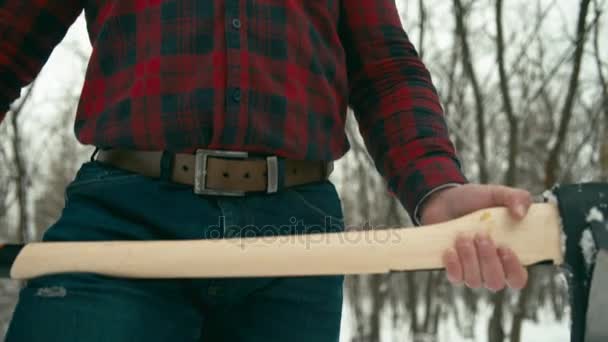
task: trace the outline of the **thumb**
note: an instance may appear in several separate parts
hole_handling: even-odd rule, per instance
[[[487,206],[492,206],[507,207],[512,216],[518,219],[522,219],[526,214],[532,203],[532,196],[528,191],[520,189],[496,185],[490,185],[486,187],[488,192]]]

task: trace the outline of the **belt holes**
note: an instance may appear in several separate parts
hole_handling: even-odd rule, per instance
[[[186,172],[189,170],[188,166],[187,165],[183,165],[182,168],[183,171]]]
[[[292,170],[292,174],[294,174],[294,176],[297,172],[297,169],[293,168]]]
[[[250,173],[248,172],[247,172],[244,174],[244,178],[247,179],[251,178],[250,177]]]
[[[225,171],[224,171],[222,175],[223,175],[224,178],[229,178],[229,173]]]

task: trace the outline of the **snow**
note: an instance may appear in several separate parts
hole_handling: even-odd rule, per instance
[[[380,284],[379,291],[382,293],[386,293],[388,290],[388,285],[386,281],[384,281]]]
[[[597,251],[597,247],[593,238],[591,230],[588,227],[583,233],[579,244],[582,250],[587,268],[588,270],[594,264]],[[599,222],[601,223],[605,221],[604,214],[596,207],[592,207],[589,211],[586,218],[587,223],[595,222]],[[608,229],[608,223],[605,228]],[[604,207],[601,204],[600,207]]]
[[[540,309],[537,313],[538,321],[524,320],[522,325],[521,342],[565,342],[570,341],[569,337],[570,331],[570,320],[566,319],[559,321],[556,320],[552,312],[552,308],[547,306]],[[488,342],[487,331],[488,323],[492,313],[492,309],[491,305],[485,302],[480,302],[478,316],[474,323],[473,329],[476,337],[467,337],[463,336],[456,326],[455,316],[451,315],[443,320],[439,327],[438,335],[436,340],[429,339],[429,341],[444,342]],[[411,341],[414,339],[409,332],[409,326],[391,327],[391,312],[387,309],[382,318],[382,328],[380,340],[375,342]],[[353,334],[352,323],[353,318],[352,313],[349,308],[347,300],[344,300],[340,342],[348,342],[352,341]]]
[[[567,236],[564,231],[561,219],[560,220],[560,233],[561,247],[562,257],[564,257],[566,253],[566,250]]]
[[[604,217],[602,212],[596,207],[592,207],[589,212],[586,218],[586,222],[590,223],[595,221],[602,222],[604,221]]]
[[[553,204],[558,207],[558,201],[557,197],[554,192],[557,187],[557,186],[551,190],[547,190],[543,192],[542,196],[547,203]],[[566,247],[567,237],[564,231],[563,223],[560,216],[559,222],[560,228],[561,249],[562,255],[565,255],[566,251]]]
[[[553,190],[545,190],[542,195],[545,200],[545,202],[553,204],[558,205],[558,200]]]
[[[584,257],[587,270],[589,270],[595,262],[595,258],[597,250],[591,231],[588,227],[583,233],[581,238],[579,242]]]

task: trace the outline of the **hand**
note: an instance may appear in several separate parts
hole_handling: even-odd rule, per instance
[[[445,252],[443,260],[448,280],[453,284],[459,284],[463,282],[470,288],[484,287],[494,292],[501,290],[506,286],[516,289],[521,289],[526,285],[528,276],[527,271],[512,250],[503,246],[496,246],[487,234],[479,234],[474,237],[459,236],[456,241],[454,247]],[[525,216],[532,202],[532,198],[529,192],[523,190],[501,186],[468,184],[459,187],[447,188],[436,193],[426,200],[421,210],[421,223],[426,224],[437,223],[457,218],[480,209],[500,206],[507,207],[514,218],[521,219]]]

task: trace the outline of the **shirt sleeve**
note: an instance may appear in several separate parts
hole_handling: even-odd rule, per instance
[[[0,2],[0,123],[8,110],[11,103],[19,97],[21,88],[32,82],[48,59],[53,49],[62,39],[70,26],[83,10],[82,0],[5,0]]]
[[[422,200],[434,190],[449,184],[463,184],[467,182],[449,136],[442,107],[429,73],[402,27],[394,0],[350,0],[342,2],[340,25],[340,34],[345,48],[350,88],[349,104],[354,111],[362,135],[378,170],[387,181],[389,190],[398,196],[405,208],[417,224],[415,212]]]

